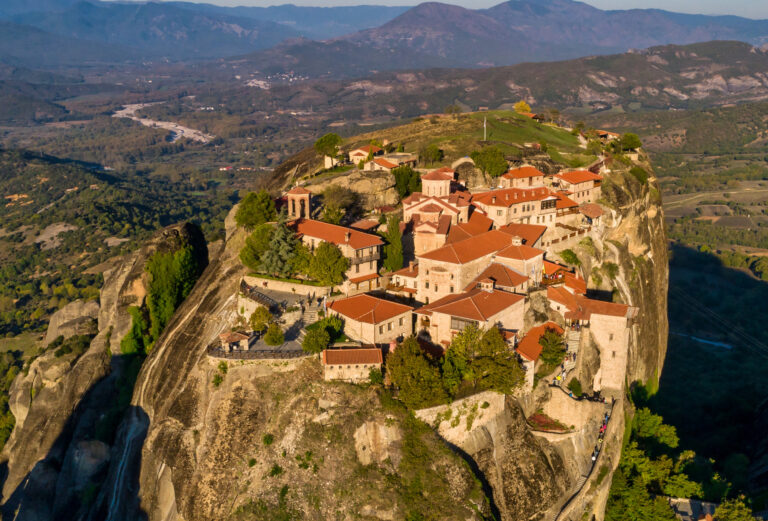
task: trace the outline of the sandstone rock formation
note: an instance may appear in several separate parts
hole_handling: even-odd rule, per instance
[[[51,316],[43,344],[47,346],[49,344],[59,336],[66,338],[77,335],[96,333],[96,320],[98,316],[99,306],[98,302],[94,301],[89,301],[77,300],[68,304],[56,312]]]

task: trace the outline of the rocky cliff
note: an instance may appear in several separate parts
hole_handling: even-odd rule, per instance
[[[119,356],[119,341],[131,327],[130,306],[140,305],[146,294],[147,281],[145,267],[148,259],[158,251],[174,251],[182,244],[198,244],[202,236],[198,228],[191,225],[180,225],[164,229],[140,249],[124,258],[104,275],[104,284],[97,309],[91,303],[70,305],[61,316],[52,321],[48,336],[77,332],[79,327],[69,328],[98,314],[98,333],[81,356],[74,353],[58,356],[49,349],[30,363],[28,370],[14,381],[9,402],[17,423],[1,454],[3,470],[3,518],[40,520],[68,518],[73,519],[86,515],[110,458],[110,445],[113,441],[115,424],[120,418],[114,406],[123,387],[126,374],[136,362]],[[69,307],[78,308],[84,315],[77,318]]]
[[[225,363],[208,357],[206,347],[237,321],[236,297],[243,268],[237,257],[246,235],[233,224],[234,210],[227,220],[227,236],[189,296],[171,319],[141,368],[128,411],[118,429],[102,440],[92,434],[99,425],[100,405],[112,398],[121,371],[110,351],[131,328],[127,307],[141,301],[147,292],[143,265],[163,241],[162,236],[106,274],[99,315],[99,333],[86,353],[75,361],[44,354],[14,386],[13,406],[19,422],[3,453],[7,467],[3,491],[7,516],[18,508],[18,519],[57,519],[66,511],[70,518],[97,520],[346,519],[356,512],[361,519],[540,519],[578,520],[591,513],[601,520],[613,470],[619,461],[625,414],[619,397],[596,471],[590,469],[590,456],[602,412],[582,406],[572,414],[573,432],[555,435],[531,433],[525,417],[543,407],[557,416],[557,392],[541,385],[532,396],[480,397],[422,416],[433,429],[424,427],[378,389],[323,382],[317,359]],[[611,211],[606,229],[594,242],[576,245],[591,291],[604,292],[641,310],[632,330],[626,382],[657,380],[666,350],[667,251],[660,202],[653,178],[644,184],[618,167],[603,184],[604,203]],[[600,360],[586,343],[582,359],[584,375],[595,375]],[[214,385],[215,373],[224,379]]]

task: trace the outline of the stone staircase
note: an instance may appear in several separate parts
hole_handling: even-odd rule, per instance
[[[580,476],[576,483],[575,488],[577,490],[581,490],[581,489],[586,483],[588,479],[588,476],[581,475],[583,476]]]
[[[570,329],[572,330],[568,330],[566,340],[566,353],[571,354],[577,355],[578,354],[581,338],[581,332],[577,331]],[[576,366],[576,362],[572,360],[567,360],[564,364],[566,372],[570,372]]]
[[[301,317],[300,321],[302,325],[297,338],[298,342],[302,343],[306,334],[306,326],[315,323],[319,319],[317,308],[313,306],[309,308],[305,308],[305,310]]]

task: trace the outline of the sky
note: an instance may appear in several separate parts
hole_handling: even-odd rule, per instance
[[[670,11],[704,14],[729,14],[752,18],[759,18],[768,19],[768,0],[688,0],[588,0],[585,2],[602,9],[660,8]],[[385,5],[417,5],[421,0],[191,0],[191,1],[233,6],[238,5],[264,6],[291,3],[297,5],[318,6],[372,4]],[[489,7],[502,2],[504,0],[437,0],[446,3],[455,4],[470,8],[480,8]]]

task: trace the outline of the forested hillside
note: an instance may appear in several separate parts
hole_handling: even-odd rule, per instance
[[[17,150],[0,152],[0,191],[4,194],[4,204],[0,206],[0,323],[0,335],[44,328],[49,314],[72,300],[79,298],[95,299],[101,286],[100,269],[93,267],[123,252],[132,250],[156,230],[168,225],[190,219],[198,222],[212,240],[219,237],[224,215],[233,202],[234,191],[215,189],[199,191],[199,187],[183,181],[174,182],[137,175],[128,177],[91,170],[77,163]]]

